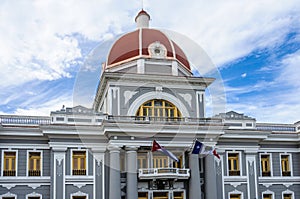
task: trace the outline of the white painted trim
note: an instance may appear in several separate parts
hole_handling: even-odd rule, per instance
[[[40,160],[40,169],[41,173],[40,177],[44,176],[43,175],[43,151],[41,150],[27,150],[26,163],[26,177],[33,177],[35,176],[30,176],[28,175],[29,167],[28,169],[29,163],[29,153],[32,152],[40,152],[40,157],[41,155]]]
[[[228,199],[230,199],[230,195],[233,194],[240,194],[241,198],[242,199],[244,199],[244,195],[243,192],[239,191],[236,189],[230,192],[228,192]]]
[[[130,106],[127,113],[127,116],[135,116],[138,109],[141,105],[147,101],[154,99],[158,99],[157,96],[157,92],[153,91],[144,94],[138,97]],[[160,95],[160,99],[166,100],[172,103],[178,108],[182,115],[182,117],[188,117],[190,116],[189,113],[183,103],[177,98],[169,93],[161,92]]]
[[[292,196],[292,198],[290,199],[295,199],[295,198],[294,194],[295,196],[294,192],[288,189],[282,192],[282,199],[284,199],[284,194],[291,194]]]
[[[88,166],[89,160],[88,155],[89,157],[88,149],[79,149],[81,148],[76,149],[72,148],[71,150],[70,148],[70,170],[71,168],[70,172],[70,176],[88,176],[88,170],[89,164]],[[86,153],[86,175],[73,175],[73,158],[72,160],[73,155],[73,151],[85,151]]]
[[[257,172],[256,163],[256,159],[255,155],[246,155],[246,164],[247,180],[247,188],[248,198],[250,198],[250,183],[249,179],[250,181],[249,172],[249,163],[251,164],[252,162],[253,170],[254,179],[255,187],[255,197],[258,198],[257,179]]]
[[[73,199],[73,196],[85,196],[86,198],[86,199],[90,198],[88,197],[89,195],[88,194],[80,191],[78,191],[78,192],[70,194],[70,199]]]
[[[8,192],[5,194],[0,195],[1,199],[3,199],[5,197],[15,197],[15,199],[17,199],[17,195],[15,194],[13,194],[9,192]]]
[[[280,167],[280,176],[285,177],[293,177],[293,169],[292,154],[290,153],[285,152],[283,153],[279,153],[279,157],[280,163],[279,161]],[[286,155],[290,156],[288,157],[290,169],[291,175],[289,176],[282,176],[282,167],[281,163],[282,155]]]
[[[54,173],[53,180],[54,178],[53,183],[54,181],[53,186],[53,199],[56,199],[56,175],[57,159],[61,165],[61,161],[63,161],[63,193],[65,193],[65,178],[66,174],[65,176],[66,168],[66,152],[64,151],[62,152],[54,152],[53,156],[54,164]],[[63,194],[63,199],[65,199],[65,194]],[[59,159],[60,158],[62,159]]]
[[[224,175],[224,155],[220,155],[220,159],[221,159],[220,163],[221,165],[222,179],[222,191],[223,199],[225,199],[225,190]]]
[[[226,151],[226,161],[227,171],[226,175],[229,177],[242,177],[242,172],[243,174],[242,169],[242,160],[241,151]],[[238,176],[229,176],[229,171],[228,158],[228,154],[229,154],[231,153],[238,153],[239,163],[240,175]]]
[[[263,153],[259,153],[259,165],[260,173],[260,177],[263,177],[262,174],[261,160],[261,156],[264,155],[269,155],[270,167],[271,176],[267,176],[269,177],[273,177],[273,166],[272,153],[269,153],[265,152]]]
[[[0,155],[2,155],[1,162],[1,175],[0,175],[1,177],[5,177],[7,176],[3,176],[4,166],[4,153],[7,152],[16,152],[16,164],[15,162],[16,166],[15,164],[16,168],[16,174],[13,178],[17,177],[18,175],[18,150],[4,149],[6,150],[2,150],[2,154]]]
[[[47,144],[48,145],[42,144],[37,144],[31,145],[33,144],[29,144],[21,143],[23,144],[17,143],[4,143],[6,144],[1,144],[0,149],[4,149],[5,150],[9,148],[12,148],[13,145],[13,148],[18,149],[29,149],[27,148],[34,149],[50,149],[49,145]]]
[[[38,199],[42,199],[42,195],[38,193],[34,192],[31,193],[26,195],[26,199],[28,199],[30,197],[41,197]]]
[[[204,97],[204,92],[202,91],[197,91],[196,94],[196,104],[197,118],[201,117],[200,116],[200,106],[199,101],[202,102],[203,102],[203,110],[204,110],[203,114],[205,118],[205,112]],[[203,99],[202,97],[203,95]]]
[[[270,191],[269,189],[261,193],[261,198],[264,199],[263,195],[264,197],[264,194],[271,194],[272,196],[271,195],[272,199],[274,199],[274,195],[275,195],[273,191]]]

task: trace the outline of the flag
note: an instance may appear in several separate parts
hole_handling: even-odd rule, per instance
[[[195,140],[194,145],[192,150],[192,154],[199,154],[202,149],[203,145],[203,143],[199,142],[201,141]]]
[[[207,155],[212,154],[213,148],[214,147],[204,145],[202,148],[203,148],[200,152],[200,154]]]
[[[217,153],[216,149],[213,149],[212,154],[218,158],[219,159],[220,159],[220,155]]]
[[[177,162],[179,162],[179,159],[171,152],[167,150],[163,147],[159,145],[156,141],[157,140],[153,140],[151,152],[152,150],[152,152],[159,151],[168,156],[172,159],[176,161]]]

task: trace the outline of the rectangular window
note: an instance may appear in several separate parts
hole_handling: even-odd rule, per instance
[[[72,164],[73,168],[72,173],[74,175],[86,175],[86,151],[73,151],[72,158]]]
[[[72,199],[86,199],[86,196],[73,196]]]
[[[169,197],[168,196],[168,192],[153,192],[153,199],[168,199]]]
[[[2,197],[2,199],[15,199],[15,197]]]
[[[283,194],[283,199],[292,199],[292,194]]]
[[[139,192],[138,195],[138,199],[148,199],[148,192]]]
[[[16,176],[16,152],[4,152],[4,161],[3,176]]]
[[[168,157],[166,156],[154,155],[153,158],[153,168],[167,168],[168,166]]]
[[[184,199],[184,192],[173,192],[174,198],[175,199]]]
[[[178,154],[174,153],[178,158],[179,160],[179,162],[173,161],[173,168],[183,168],[183,157],[182,153],[180,154],[176,153]]]
[[[263,194],[263,199],[272,199],[272,194]]]
[[[228,164],[229,176],[240,176],[240,172],[239,157],[239,153],[228,153]]]
[[[147,159],[147,153],[138,153],[137,158],[137,163],[138,169],[148,168]]]
[[[268,154],[262,154],[261,157],[261,168],[262,176],[271,176],[271,171],[270,167],[271,169],[270,162],[270,155]]]
[[[281,155],[281,166],[282,176],[291,176],[290,163],[290,156],[288,155]]]
[[[241,195],[239,194],[230,194],[230,199],[241,199]]]
[[[28,197],[28,199],[40,199],[40,197],[39,196],[36,196],[32,197]]]
[[[41,176],[41,152],[29,152],[28,167],[28,176]]]

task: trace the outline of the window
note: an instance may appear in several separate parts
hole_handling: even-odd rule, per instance
[[[264,176],[271,176],[271,171],[270,167],[271,169],[270,162],[270,155],[268,154],[261,154],[261,175]]]
[[[153,192],[153,199],[168,199],[169,197],[168,196],[168,192]]]
[[[263,194],[263,199],[272,199],[272,194]]]
[[[184,155],[180,154],[173,153],[178,157],[179,161],[180,162],[177,162],[172,160],[173,162],[173,168],[183,168],[183,156]]]
[[[239,157],[239,153],[228,153],[228,164],[229,176],[240,176],[240,172]]]
[[[241,195],[239,194],[230,194],[230,199],[241,199]]]
[[[140,116],[161,117],[176,118],[181,117],[181,114],[177,107],[171,103],[167,101],[163,100],[159,100],[155,99],[156,100],[152,100],[148,101],[141,106],[140,107],[135,115]]]
[[[147,159],[147,153],[138,153],[137,158],[137,163],[138,169],[147,168],[148,168]]]
[[[168,166],[168,157],[166,156],[157,155],[153,155],[153,168],[167,168]]]
[[[28,169],[28,176],[41,176],[41,152],[29,152]]]
[[[16,152],[4,152],[4,161],[3,176],[16,176]]]
[[[86,199],[86,196],[73,196],[72,199]]]
[[[72,174],[75,175],[86,175],[86,151],[73,151],[72,160]]]
[[[291,176],[290,163],[290,156],[288,155],[281,155],[281,170],[282,176]]]
[[[148,192],[139,192],[138,195],[138,199],[148,199]]]
[[[184,192],[173,192],[174,198],[175,199],[183,199],[184,197]]]
[[[36,196],[32,197],[28,197],[28,199],[40,199],[40,197],[39,196]]]
[[[290,194],[285,193],[284,195],[283,193],[283,199],[292,199],[292,194],[288,193]]]
[[[2,199],[15,199],[15,197],[2,197]]]

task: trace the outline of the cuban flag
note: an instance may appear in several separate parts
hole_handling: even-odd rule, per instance
[[[179,162],[179,159],[171,152],[165,149],[164,147],[160,146],[161,145],[157,143],[156,140],[153,140],[152,147],[151,151],[153,152],[157,151],[161,152],[166,155],[169,156],[169,157],[177,162]]]
[[[201,141],[195,140],[194,145],[194,146],[191,153],[194,154],[199,154],[200,152],[201,150],[202,152],[203,144],[204,143],[199,142]]]

